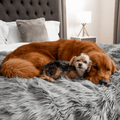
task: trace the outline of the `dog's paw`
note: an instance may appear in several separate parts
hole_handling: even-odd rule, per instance
[[[47,76],[43,77],[41,77],[41,78],[50,82],[54,82],[56,81],[52,78]]]
[[[47,81],[54,82],[56,81],[52,78],[48,78],[50,79],[47,79]]]

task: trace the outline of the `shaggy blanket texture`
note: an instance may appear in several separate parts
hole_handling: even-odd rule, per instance
[[[3,77],[1,74],[0,79],[0,120],[120,120],[120,71],[118,70],[110,78],[111,82],[109,87],[105,87],[104,85],[96,85],[89,81],[84,79],[76,80],[72,81],[64,78],[62,78],[56,81],[56,83],[52,83],[41,79],[36,77],[32,79],[9,78]],[[107,45],[99,44],[99,45],[114,61],[116,65],[120,66],[120,45]],[[4,58],[7,54],[1,51],[0,56],[0,64]]]

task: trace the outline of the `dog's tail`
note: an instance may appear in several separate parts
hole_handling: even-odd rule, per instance
[[[2,64],[1,67],[1,73],[5,76],[10,78],[14,77],[18,77],[17,76],[21,78],[32,78],[36,76],[39,76],[39,72],[40,73],[38,69],[36,69],[32,63],[25,60],[19,59],[15,58],[17,59],[14,58],[12,59],[10,59]]]

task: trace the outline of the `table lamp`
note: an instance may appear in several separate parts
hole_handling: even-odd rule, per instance
[[[91,23],[91,11],[82,11],[84,12],[80,12],[76,14],[76,18],[77,22],[81,23],[82,25],[82,27],[78,35],[78,38],[81,33],[83,30],[83,36],[82,34],[83,38],[85,35],[85,33],[88,37],[89,35],[85,27],[85,26],[87,23]]]

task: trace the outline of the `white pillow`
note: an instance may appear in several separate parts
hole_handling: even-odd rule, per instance
[[[50,41],[55,41],[59,39],[59,34],[58,36],[60,29],[60,22],[56,21],[45,21],[46,28],[48,33],[48,37]]]
[[[16,43],[20,42],[19,39],[19,34],[16,22],[6,22],[6,26],[7,25],[9,29],[9,33],[7,37],[7,44]]]
[[[45,25],[47,30],[49,41],[55,41],[59,39],[59,34],[58,36],[60,29],[60,22],[56,21],[45,21]],[[7,25],[9,29],[9,33],[7,37],[7,44],[16,43],[20,42],[20,38],[21,40],[20,36],[17,26],[16,21],[12,22],[6,22],[6,26]],[[37,19],[41,19],[43,18],[39,18]]]
[[[7,23],[1,20],[0,21],[0,44],[5,44],[6,42],[7,37],[9,32],[9,29],[7,25],[5,24]]]

